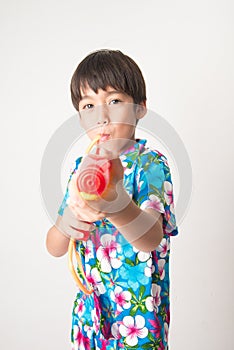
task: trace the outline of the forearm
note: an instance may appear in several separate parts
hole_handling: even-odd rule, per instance
[[[63,234],[61,232],[55,225],[51,227],[47,234],[46,245],[48,252],[52,255],[56,257],[58,257],[62,256],[67,252],[70,239]]]
[[[139,208],[132,200],[126,207],[125,209],[117,213],[111,214],[108,218],[112,223],[131,244],[136,248],[142,251],[149,252],[153,250],[158,246],[161,241],[163,237],[162,218],[162,214],[151,209],[144,211]]]

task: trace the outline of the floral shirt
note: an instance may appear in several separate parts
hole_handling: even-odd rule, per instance
[[[87,241],[77,241],[76,247],[81,257],[87,279],[94,289],[94,293],[86,295],[79,291],[74,302],[71,337],[73,350],[106,349],[155,349],[164,350],[168,349],[168,331],[170,318],[169,299],[169,269],[170,237],[178,233],[174,212],[173,195],[173,189],[170,171],[166,157],[158,151],[146,147],[146,140],[136,140],[138,141],[120,156],[124,169],[124,186],[129,195],[141,209],[152,208],[163,214],[163,228],[164,236],[157,249],[149,253],[142,252],[133,247],[107,219],[95,222],[96,230],[92,233]],[[59,211],[59,215],[63,215],[63,211],[69,200],[69,193],[68,188]],[[75,171],[77,170],[82,158],[78,158],[76,162]]]

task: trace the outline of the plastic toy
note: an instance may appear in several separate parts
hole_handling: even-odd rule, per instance
[[[86,200],[95,200],[99,197],[107,190],[110,179],[111,161],[99,155],[98,149],[96,150],[96,154],[88,154],[93,147],[93,146],[99,142],[101,138],[101,135],[98,135],[92,142],[89,146],[86,152],[87,154],[82,161],[80,166],[78,175],[77,180],[77,188],[81,196]],[[93,290],[88,281],[85,275],[83,267],[80,256],[76,249],[76,240],[71,237],[69,244],[68,250],[69,268],[77,285],[84,293],[89,295],[92,294]],[[77,272],[74,267],[73,259],[74,253],[76,258],[77,264],[77,269],[81,275],[84,279],[86,286],[82,283],[79,277]]]

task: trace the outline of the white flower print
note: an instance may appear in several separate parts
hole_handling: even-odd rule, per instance
[[[156,250],[159,252],[160,252],[160,256],[161,258],[165,258],[167,254],[169,249],[170,249],[170,243],[169,239],[163,238],[161,242],[157,248]]]
[[[109,234],[105,234],[100,237],[101,245],[97,251],[97,258],[101,263],[101,271],[108,273],[111,272],[112,268],[116,269],[120,267],[122,265],[122,261],[120,259],[116,258],[117,252],[119,252],[121,249],[120,245],[116,241],[115,237]]]
[[[87,240],[87,242],[85,242],[85,261],[86,263],[90,261],[89,260],[93,258],[94,257],[93,250],[93,244],[91,240]]]
[[[165,211],[163,203],[160,200],[156,195],[152,194],[149,197],[149,199],[144,201],[141,206],[141,209],[144,210],[147,208],[155,209],[156,210],[161,213],[164,213]]]
[[[175,215],[175,213],[174,202],[172,202],[170,206],[170,209],[171,213]]]
[[[139,260],[139,261],[144,262],[148,260],[150,258],[151,254],[152,253],[142,252],[144,251],[139,251],[137,255]]]
[[[130,346],[136,346],[138,343],[138,338],[145,338],[148,334],[148,330],[145,326],[145,318],[140,315],[138,315],[134,317],[130,316],[126,316],[123,318],[123,322],[124,323],[119,326],[119,330],[120,334],[124,337],[126,337],[126,343]]]
[[[95,332],[98,333],[98,332],[100,328],[100,321],[97,315],[97,311],[98,310],[94,309],[92,310],[91,311],[91,317],[93,321],[93,325],[92,330],[93,328]]]
[[[154,309],[154,305],[153,298],[154,297],[151,296],[147,297],[145,301],[145,305],[148,311],[152,312]]]
[[[128,291],[123,291],[123,289],[121,287],[117,286],[114,291],[111,291],[110,295],[112,300],[116,303],[118,312],[122,312],[124,310],[122,309],[126,309],[130,308],[131,304],[130,302],[131,298],[131,293]]]
[[[144,268],[144,272],[145,276],[150,277],[152,276],[152,272],[154,268],[155,269],[154,265],[153,267],[152,264],[152,258],[150,258],[147,262],[146,264],[148,265]]]
[[[173,203],[173,188],[171,182],[165,181],[164,182],[164,197],[166,201],[167,204],[169,205]]]
[[[106,291],[106,289],[102,281],[100,273],[96,267],[95,267],[91,269],[91,267],[90,265],[86,265],[86,274],[88,282],[93,285],[97,287],[97,289],[100,294],[104,294]]]
[[[164,330],[165,334],[164,332],[164,338],[165,342],[168,342],[168,338],[169,330],[168,323],[165,322],[164,325]]]
[[[161,292],[161,288],[160,286],[156,284],[152,284],[152,294],[153,298],[154,306],[155,307],[157,312],[158,312],[158,307],[161,303],[161,295],[160,297]]]
[[[112,324],[111,329],[111,333],[115,339],[119,339],[121,337],[119,331],[118,323],[116,322]]]
[[[131,174],[132,173],[132,169],[127,167],[126,165],[127,165],[126,163],[125,167],[123,164],[124,170],[124,174],[127,176]]]
[[[139,181],[139,182],[137,186],[138,191],[139,193],[141,189],[143,184],[144,184],[144,181]]]
[[[84,330],[87,334],[87,336],[90,340],[93,332],[93,331],[92,327],[90,325],[86,324],[84,326]]]
[[[158,307],[161,303],[161,299],[160,295],[161,291],[161,287],[155,284],[152,284],[151,291],[151,296],[147,297],[145,302],[147,310],[151,312],[154,310],[155,307],[158,312]]]
[[[81,317],[82,316],[84,311],[85,311],[85,308],[84,301],[81,299],[76,307],[74,311],[75,315],[76,313],[80,319]]]
[[[83,337],[84,338],[81,332],[79,327],[76,325],[74,325],[74,331],[73,336],[76,341],[74,345],[74,350],[86,350],[85,343],[84,345],[84,341]]]
[[[125,176],[129,176],[132,172],[132,168],[129,168],[128,165],[128,160],[127,162],[126,157],[125,155],[121,155],[120,158],[122,162],[122,165],[124,169],[124,174]]]
[[[165,271],[164,267],[165,263],[165,259],[159,259],[158,261],[158,265],[160,277],[161,280],[163,280],[165,276]]]

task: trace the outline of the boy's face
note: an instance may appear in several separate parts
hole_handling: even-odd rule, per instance
[[[127,148],[135,137],[136,120],[143,116],[138,112],[139,106],[135,105],[132,97],[111,87],[107,87],[106,90],[99,89],[96,94],[91,88],[87,87],[86,89],[81,91],[82,97],[79,105],[80,121],[82,126],[91,140],[92,140],[99,134],[101,135],[100,146],[112,152],[120,152]],[[142,105],[145,106],[144,102]]]

